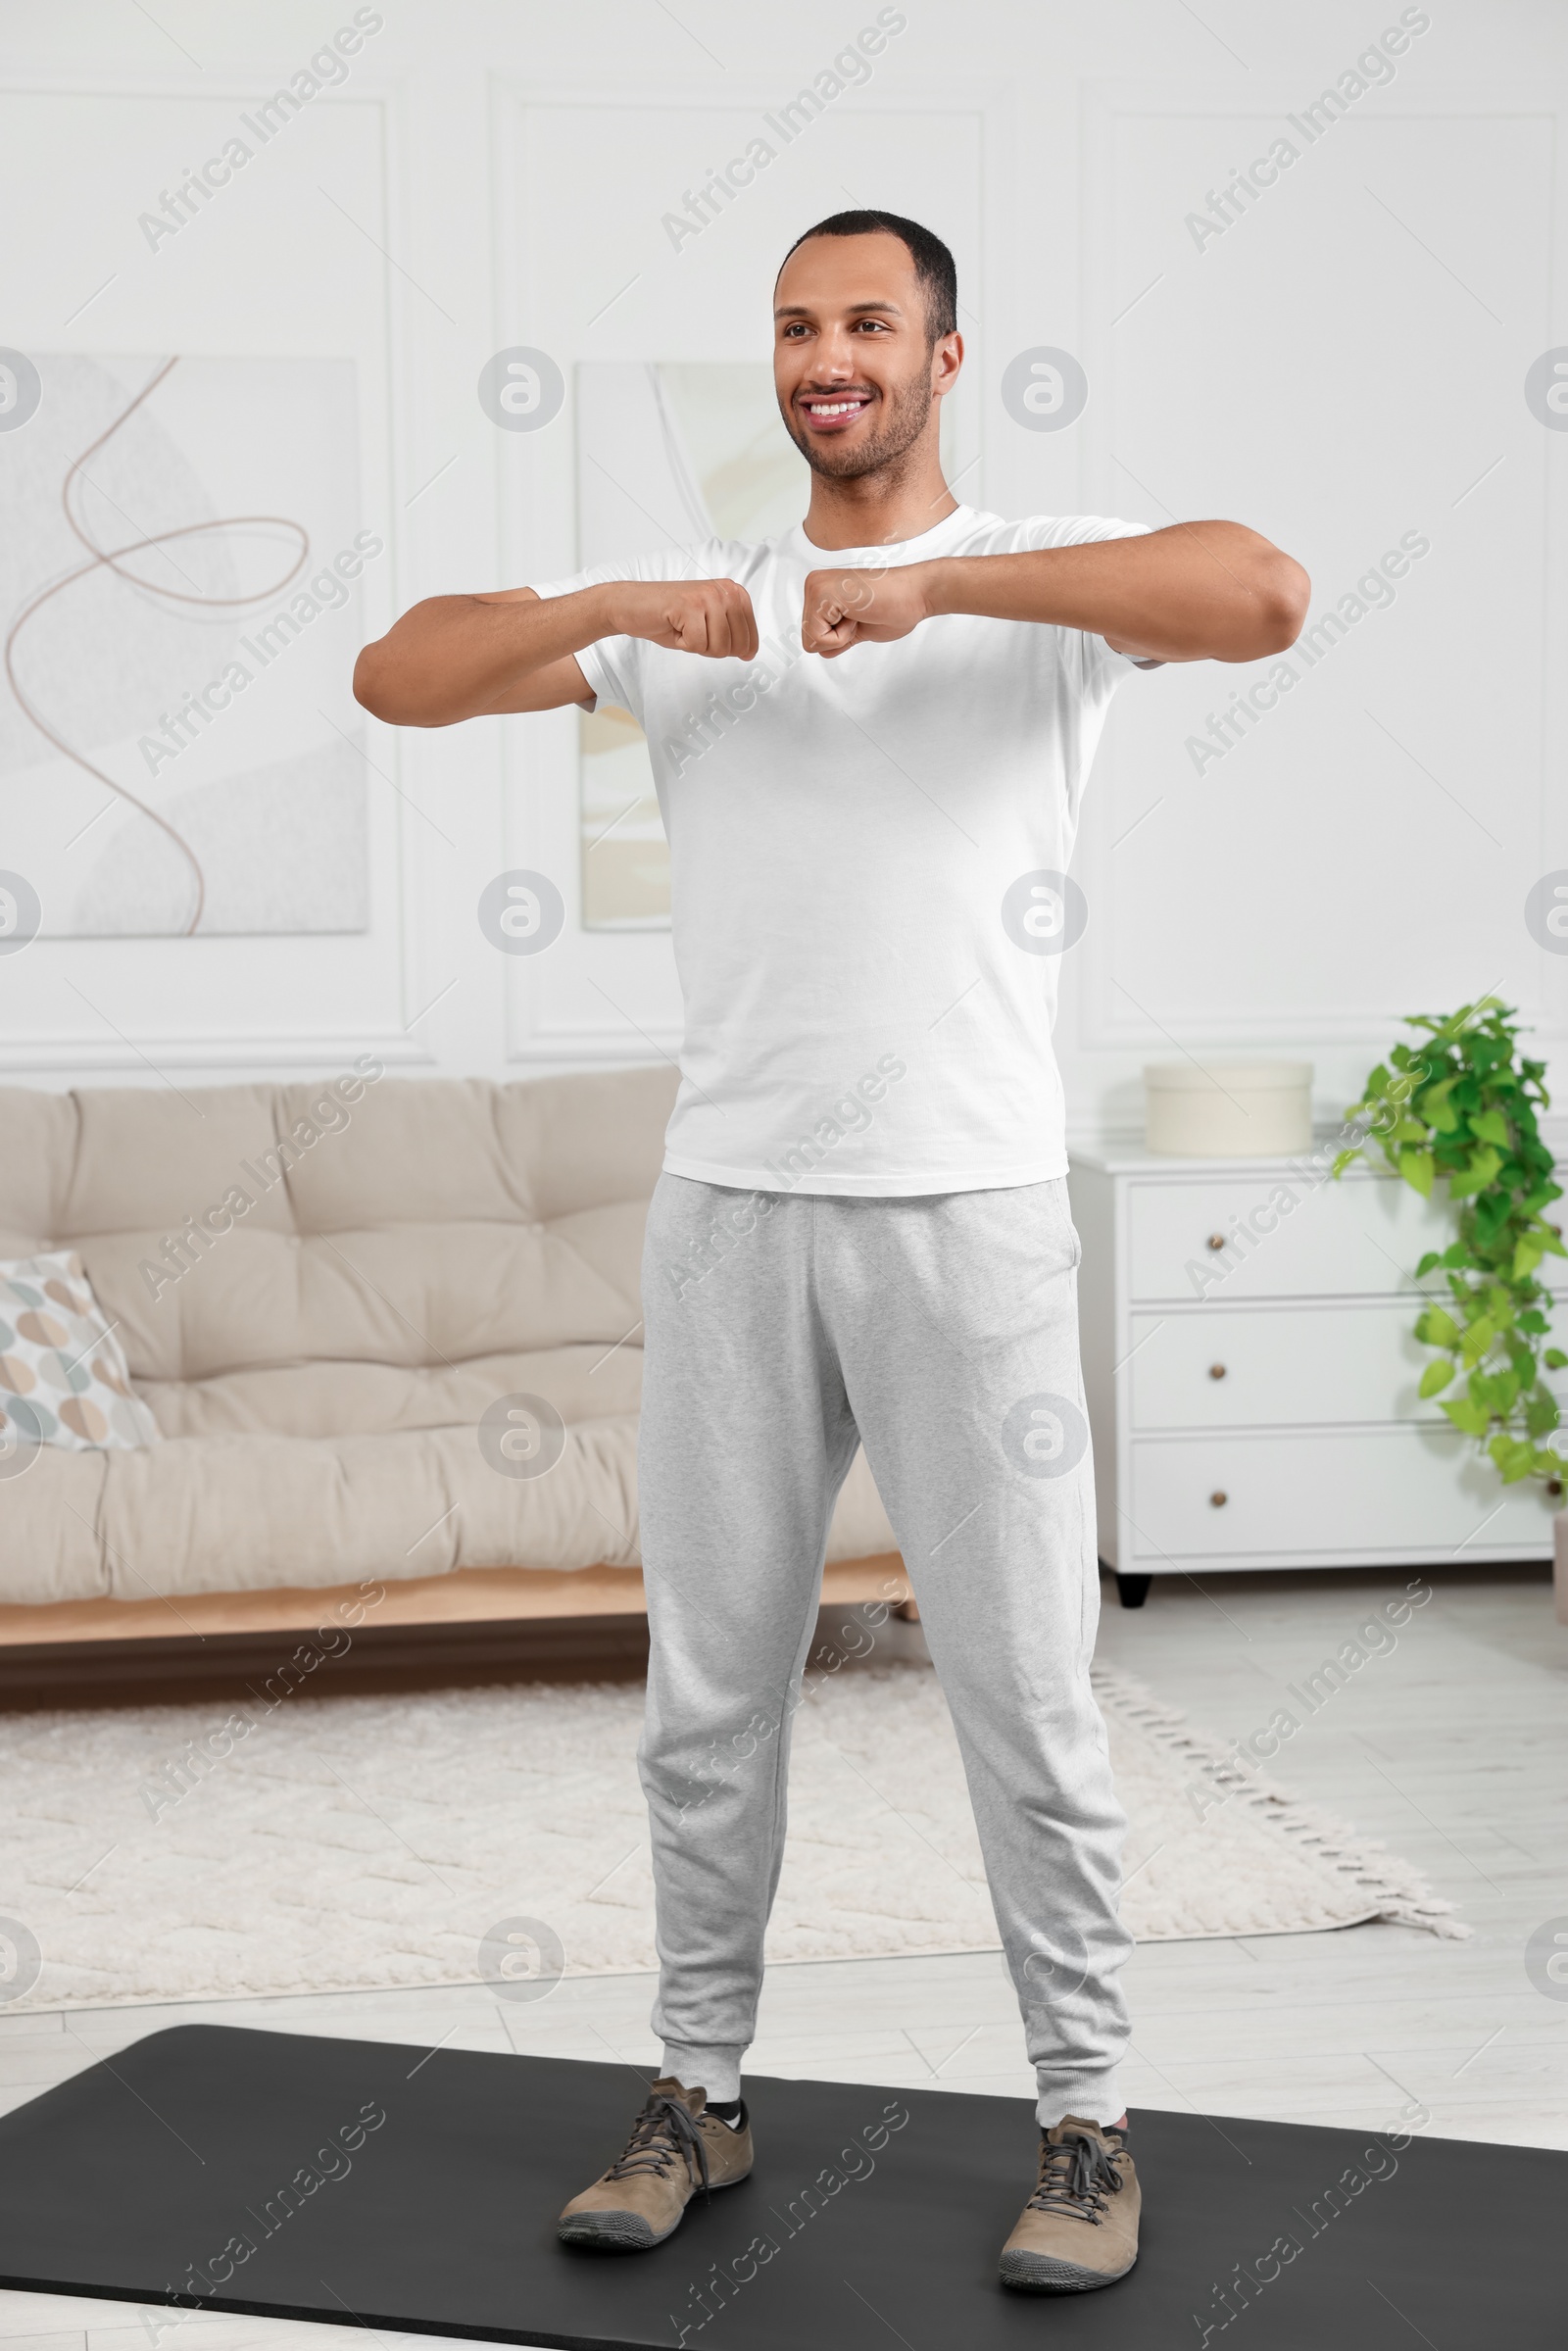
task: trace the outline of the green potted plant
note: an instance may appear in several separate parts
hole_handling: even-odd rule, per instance
[[[1568,1366],[1568,1354],[1548,1345],[1550,1294],[1537,1276],[1544,1256],[1567,1254],[1559,1228],[1543,1213],[1561,1195],[1550,1151],[1539,1136],[1538,1112],[1548,1106],[1544,1063],[1517,1054],[1514,1010],[1491,996],[1446,1016],[1412,1016],[1405,1025],[1425,1033],[1425,1043],[1397,1045],[1368,1075],[1362,1097],[1346,1115],[1367,1132],[1335,1159],[1334,1176],[1358,1155],[1371,1161],[1375,1145],[1390,1167],[1425,1199],[1446,1182],[1457,1233],[1448,1249],[1426,1252],[1415,1269],[1417,1279],[1444,1270],[1451,1303],[1428,1302],[1413,1327],[1417,1340],[1436,1350],[1419,1383],[1422,1397],[1436,1396],[1455,1429],[1479,1442],[1506,1485],[1535,1477],[1559,1495],[1568,1465],[1550,1441],[1559,1424],[1559,1405],[1541,1374]]]

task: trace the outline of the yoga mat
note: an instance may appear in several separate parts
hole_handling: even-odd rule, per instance
[[[996,2256],[1032,2185],[1036,2130],[1027,2100],[757,2077],[746,2082],[760,2161],[750,2180],[693,2205],[676,2235],[648,2254],[598,2254],[560,2245],[555,2216],[618,2152],[644,2089],[634,2068],[199,2025],[157,2032],[0,2118],[0,2282],[13,2287],[176,2306],[156,2328],[158,2351],[177,2346],[182,2308],[207,2308],[584,2351],[700,2343],[706,2351],[963,2351],[1063,2342],[1164,2351],[1224,2342],[1251,2351],[1384,2351],[1396,2342],[1458,2351],[1496,2339],[1515,2351],[1560,2351],[1568,2289],[1562,2252],[1568,2154],[1167,2112],[1133,2114],[1131,2139],[1147,2198],[1142,2260],[1125,2281],[1083,2296],[1020,2296],[999,2285]]]

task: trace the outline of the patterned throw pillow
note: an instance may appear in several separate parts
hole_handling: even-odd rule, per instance
[[[123,1352],[91,1291],[80,1257],[70,1251],[0,1262],[0,1448],[40,1442],[67,1448],[138,1449],[158,1441],[159,1432],[149,1408],[132,1394]]]

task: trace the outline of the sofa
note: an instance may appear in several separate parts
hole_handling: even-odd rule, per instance
[[[676,1079],[662,1067],[502,1083],[388,1077],[368,1055],[329,1084],[0,1092],[0,1259],[68,1248],[77,1253],[161,1436],[143,1448],[64,1450],[45,1445],[22,1474],[0,1479],[0,1607],[24,1608],[416,1580],[500,1568],[561,1575],[637,1566],[635,1444],[642,1358],[638,1297],[642,1234]],[[886,1557],[894,1541],[862,1454],[839,1501],[828,1555],[836,1561]],[[544,1400],[498,1457],[494,1412],[518,1396]],[[542,1424],[552,1458],[527,1458]]]

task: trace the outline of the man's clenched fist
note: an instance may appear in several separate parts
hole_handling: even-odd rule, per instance
[[[802,643],[805,651],[830,658],[860,642],[888,642],[907,635],[932,612],[927,597],[926,565],[916,563],[864,571],[847,567],[815,569],[807,578],[803,606]]]
[[[616,583],[614,591],[614,632],[641,638],[664,648],[716,659],[754,660],[759,652],[759,634],[750,595],[745,588],[727,577],[693,581]]]

